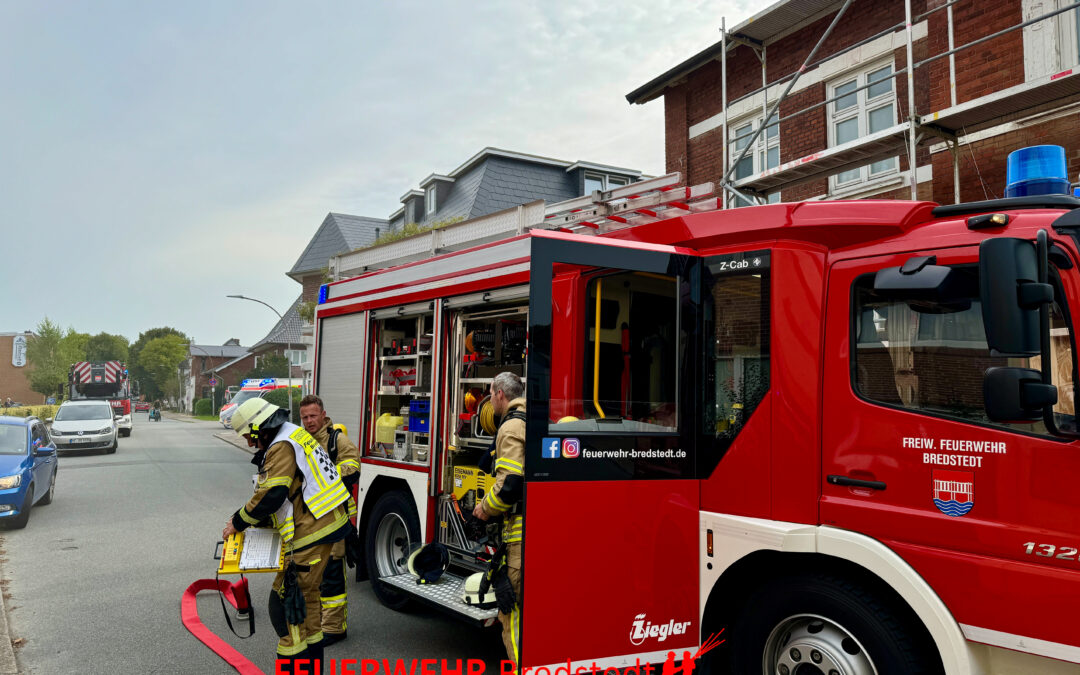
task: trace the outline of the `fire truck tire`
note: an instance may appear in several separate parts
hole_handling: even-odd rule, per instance
[[[383,605],[394,610],[404,610],[409,604],[409,597],[394,590],[379,580],[383,577],[407,572],[407,560],[413,546],[421,543],[419,521],[416,511],[408,495],[400,491],[391,491],[382,495],[373,507],[365,539],[365,552],[366,566],[375,594]]]
[[[804,671],[845,675],[926,675],[943,673],[940,658],[931,646],[929,635],[915,626],[902,610],[861,585],[839,576],[812,574],[770,583],[754,593],[745,604],[748,609],[733,627],[729,641],[732,673],[792,673]]]

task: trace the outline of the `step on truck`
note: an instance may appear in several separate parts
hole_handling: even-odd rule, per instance
[[[462,523],[491,479],[476,468],[493,432],[482,418],[488,386],[497,373],[510,370],[527,385],[521,667],[622,668],[692,653],[715,633],[724,641],[702,659],[713,673],[1080,673],[1080,497],[1080,444],[1075,412],[1077,369],[1074,315],[1080,314],[1080,200],[1059,194],[950,205],[904,201],[818,201],[722,210],[710,186],[647,189],[638,185],[573,200],[521,235],[376,271],[324,285],[317,308],[315,385],[335,421],[345,423],[363,452],[358,525],[375,594],[389,608],[424,602],[479,627],[495,622],[495,610],[475,609],[459,600],[462,578],[481,567]],[[453,566],[438,584],[418,586],[405,569],[410,549],[433,540],[448,545]]]

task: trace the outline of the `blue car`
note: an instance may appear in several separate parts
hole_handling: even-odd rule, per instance
[[[32,506],[36,504],[46,505],[53,501],[57,468],[57,456],[56,447],[42,421],[34,416],[28,418],[0,416],[0,522],[16,529],[27,526]]]

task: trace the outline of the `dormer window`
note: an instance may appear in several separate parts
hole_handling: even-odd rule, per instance
[[[612,175],[589,171],[584,173],[584,194],[588,195],[597,190],[602,191],[608,190],[629,184],[629,178],[622,176]]]
[[[430,215],[434,214],[437,208],[436,197],[436,189],[435,185],[430,185],[426,188],[425,195],[426,214]]]

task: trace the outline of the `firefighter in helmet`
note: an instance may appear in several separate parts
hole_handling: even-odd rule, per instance
[[[520,658],[520,631],[522,584],[522,563],[523,517],[520,506],[523,493],[525,429],[525,407],[524,388],[519,377],[512,372],[502,372],[495,377],[491,385],[490,400],[495,415],[502,419],[496,435],[493,468],[494,482],[482,501],[475,507],[473,515],[483,521],[495,518],[502,518],[500,554],[502,558],[492,573],[491,581],[499,603],[499,619],[502,624],[502,637],[509,658],[517,664]]]
[[[347,582],[345,566],[355,567],[360,554],[360,546],[356,530],[350,527],[345,539],[334,543],[320,588],[321,594],[322,629],[325,647],[347,638]],[[358,510],[351,494],[360,477],[360,457],[358,449],[326,414],[322,399],[316,395],[307,395],[300,402],[300,418],[305,430],[309,432],[328,453],[350,494],[348,505],[348,515],[353,518]]]
[[[350,525],[347,512],[348,491],[326,452],[307,431],[288,422],[288,412],[260,398],[243,402],[234,413],[230,424],[256,451],[251,462],[258,467],[254,496],[227,521],[223,534],[224,539],[253,525],[275,527],[281,535],[286,556],[285,569],[277,574],[270,597],[268,614],[279,639],[276,650],[281,672],[292,672],[293,661],[299,659],[321,660],[323,656],[319,586],[334,543],[344,538]]]

